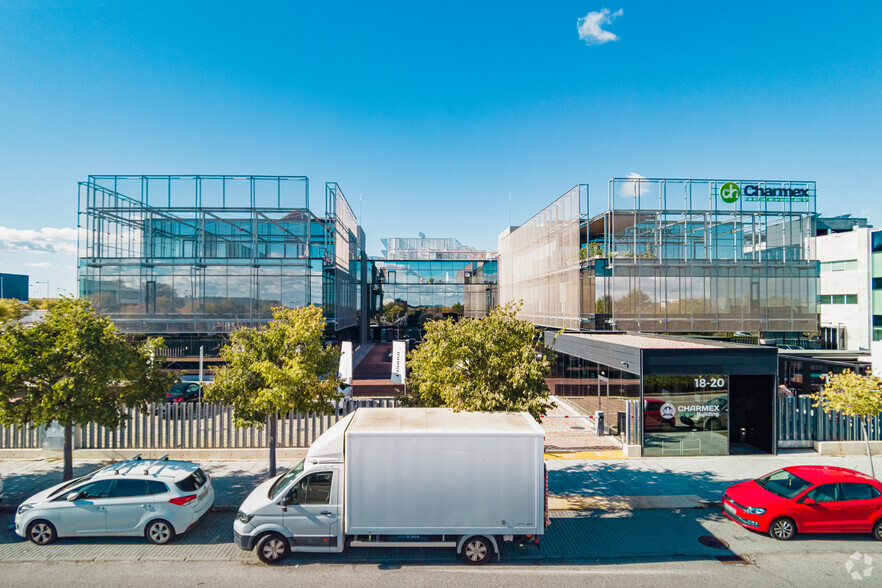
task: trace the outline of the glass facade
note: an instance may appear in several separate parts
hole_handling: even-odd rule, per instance
[[[727,455],[729,451],[729,376],[719,375],[649,375],[644,377],[643,456],[704,455]]]
[[[592,415],[597,411],[602,411],[605,416],[606,433],[612,435],[622,435],[620,419],[624,418],[626,401],[640,399],[640,379],[639,375],[582,358],[558,353],[549,378],[546,380],[551,394],[564,398],[570,404],[578,407],[583,414]]]
[[[371,316],[371,327],[387,329],[388,338],[413,337],[420,340],[423,324],[428,320],[436,320],[451,316],[456,317],[484,317],[496,303],[497,262],[492,260],[474,261],[424,261],[400,260],[372,260],[376,270],[373,287],[374,295]]]
[[[588,186],[579,184],[522,225],[501,238],[499,242],[500,277],[500,302],[523,300],[523,307],[518,317],[538,325],[578,329],[580,325],[579,256],[579,229],[582,201],[587,202]]]
[[[270,320],[272,307],[323,304],[337,330],[354,325],[358,299],[349,270],[357,259],[357,225],[339,188],[332,198],[336,207],[327,217],[317,217],[309,211],[308,178],[296,176],[91,176],[79,185],[79,260],[78,273],[80,296],[90,301],[98,311],[110,317],[123,332],[143,334],[225,334],[243,325],[254,326]]]
[[[688,333],[753,331],[801,332],[818,330],[818,265],[811,246],[815,219],[815,183],[627,178],[610,180],[607,208],[598,214],[578,214],[589,207],[587,188],[575,188],[528,222],[500,238],[500,301],[524,299],[522,317],[539,325],[574,329]]]

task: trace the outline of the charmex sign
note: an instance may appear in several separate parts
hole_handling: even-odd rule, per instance
[[[726,203],[734,203],[741,198],[748,202],[808,202],[812,195],[808,187],[797,188],[777,186],[773,187],[767,187],[761,183],[754,183],[744,184],[740,186],[734,182],[724,182],[719,189],[719,196]]]

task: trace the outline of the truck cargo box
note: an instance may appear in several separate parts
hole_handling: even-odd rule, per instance
[[[528,413],[469,413],[440,408],[362,408],[357,411],[346,426],[342,445],[344,468],[344,531],[346,535],[410,535],[483,533],[497,535],[541,534],[544,530],[545,508],[544,431]]]

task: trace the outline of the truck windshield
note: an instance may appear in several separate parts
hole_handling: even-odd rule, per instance
[[[289,471],[277,479],[275,483],[270,488],[268,496],[270,499],[274,499],[287,487],[290,482],[302,473],[304,466],[304,462],[301,461]]]

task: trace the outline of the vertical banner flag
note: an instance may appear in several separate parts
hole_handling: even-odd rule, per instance
[[[341,345],[341,352],[338,376],[344,383],[337,389],[347,398],[352,395],[353,365],[352,341],[344,341]]]
[[[393,345],[392,366],[391,379],[393,383],[404,383],[405,379],[405,357],[406,345],[404,341],[394,341]]]

